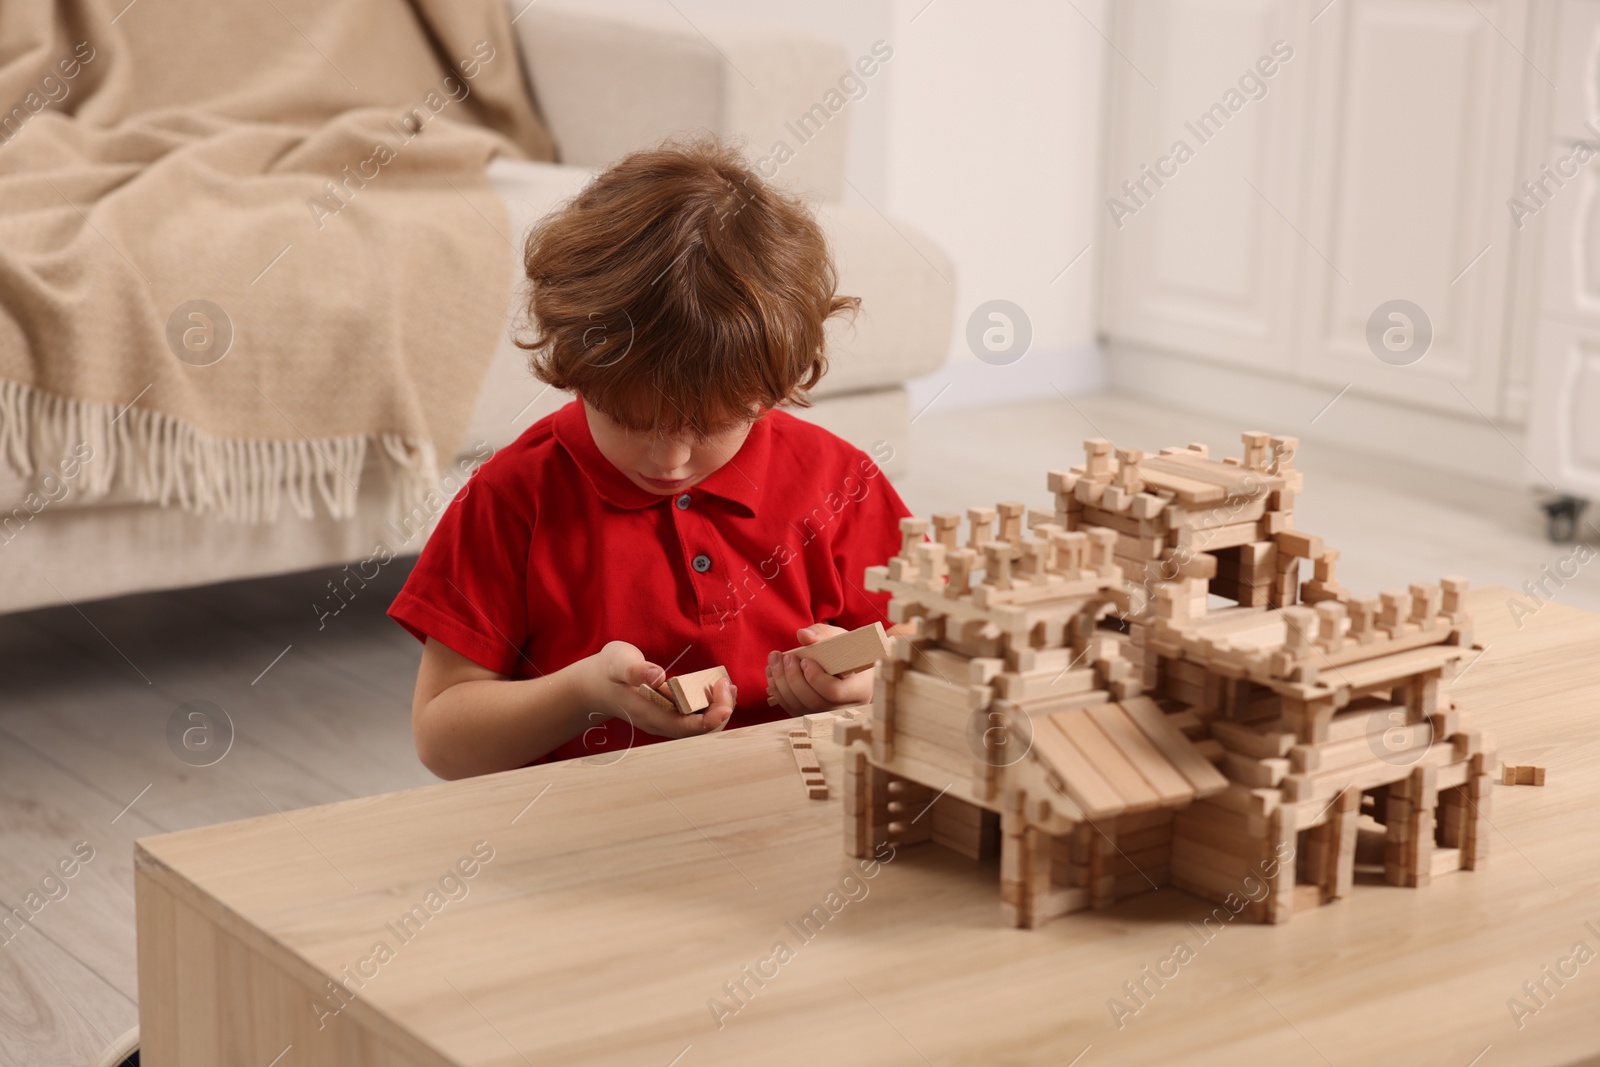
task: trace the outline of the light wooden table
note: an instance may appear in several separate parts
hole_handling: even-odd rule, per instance
[[[807,800],[779,724],[637,750],[608,765],[565,763],[144,839],[137,848],[139,979],[145,1062],[152,1067],[593,1064],[933,1064],[1435,1064],[1483,1067],[1580,1063],[1600,1049],[1600,616],[1550,603],[1516,630],[1501,589],[1472,594],[1484,654],[1454,686],[1508,760],[1548,766],[1547,787],[1496,787],[1491,864],[1414,891],[1374,884],[1281,926],[1225,925],[1207,941],[1196,926],[1214,907],[1170,888],[1030,931],[1006,927],[997,902],[997,872],[930,845],[905,848],[866,879],[843,853],[840,803]],[[406,942],[393,925],[477,845],[482,862]],[[323,984],[348,967],[371,975],[342,1012]],[[1518,1027],[1507,1002],[1543,978],[1552,995]],[[1581,941],[1596,955],[1558,986],[1546,977]],[[1143,981],[1153,994],[1117,1027],[1109,1002],[1133,1007],[1123,983]],[[816,907],[829,917],[806,939],[794,927]],[[840,753],[825,741],[817,748],[836,787]],[[724,983],[743,981],[751,993],[737,1011]],[[1182,941],[1188,962],[1162,964]],[[1158,988],[1144,968],[1175,974]]]

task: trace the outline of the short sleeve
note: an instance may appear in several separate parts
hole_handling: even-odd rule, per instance
[[[843,590],[843,603],[837,618],[825,620],[849,630],[886,620],[887,593],[868,593],[864,585],[866,567],[882,565],[899,552],[901,541],[899,521],[911,514],[885,474],[864,453],[858,456],[857,474],[866,491],[854,507],[849,522],[842,524],[834,546],[834,563],[838,570]]]
[[[531,522],[488,486],[481,474],[471,479],[446,509],[400,593],[387,614],[419,640],[431,637],[488,670],[514,676],[528,635],[526,577],[531,539]]]

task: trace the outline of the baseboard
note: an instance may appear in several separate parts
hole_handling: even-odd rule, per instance
[[[1084,345],[1032,351],[1013,364],[995,365],[964,357],[953,360],[936,371],[906,382],[913,418],[937,402],[938,410],[981,407],[1058,397],[1062,393],[1070,394],[1097,391],[1106,388],[1105,360],[1098,345]]]
[[[1105,359],[1110,390],[1144,398],[1171,407],[1230,419],[1256,428],[1415,464],[1509,487],[1525,488],[1540,481],[1521,455],[1523,430],[1515,427],[1496,427],[1479,418],[1410,407],[1350,389],[1329,406],[1336,390],[1275,377],[1260,370],[1244,369],[1119,341],[1109,342]]]

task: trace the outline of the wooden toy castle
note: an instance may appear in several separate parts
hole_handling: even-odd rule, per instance
[[[969,510],[965,542],[955,513],[922,519],[903,520],[903,549],[885,566],[867,569],[867,588],[891,593],[890,619],[916,626],[879,665],[871,717],[835,728],[846,747],[844,794],[847,851],[863,857],[885,840],[902,846],[931,840],[975,859],[999,852],[1001,904],[1009,920],[1022,927],[1166,885],[1180,887],[1257,921],[1283,922],[1296,911],[1347,896],[1358,876],[1418,887],[1443,872],[1474,869],[1486,860],[1492,751],[1442,687],[1477,653],[1459,578],[1362,599],[1337,584],[1335,551],[1293,528],[1295,439],[1247,432],[1243,458],[1212,459],[1199,444],[1150,455],[1090,439],[1084,465],[1048,475],[1055,511],[1028,513],[1016,502]]]

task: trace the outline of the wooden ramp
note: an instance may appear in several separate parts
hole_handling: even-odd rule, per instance
[[[1227,780],[1173,724],[1154,702],[1143,696],[1115,702],[1035,717],[1032,756],[1055,774],[1063,785],[1067,796],[1091,819],[1109,818],[1126,813],[1180,807],[1199,797],[1209,796],[1226,788]]]

